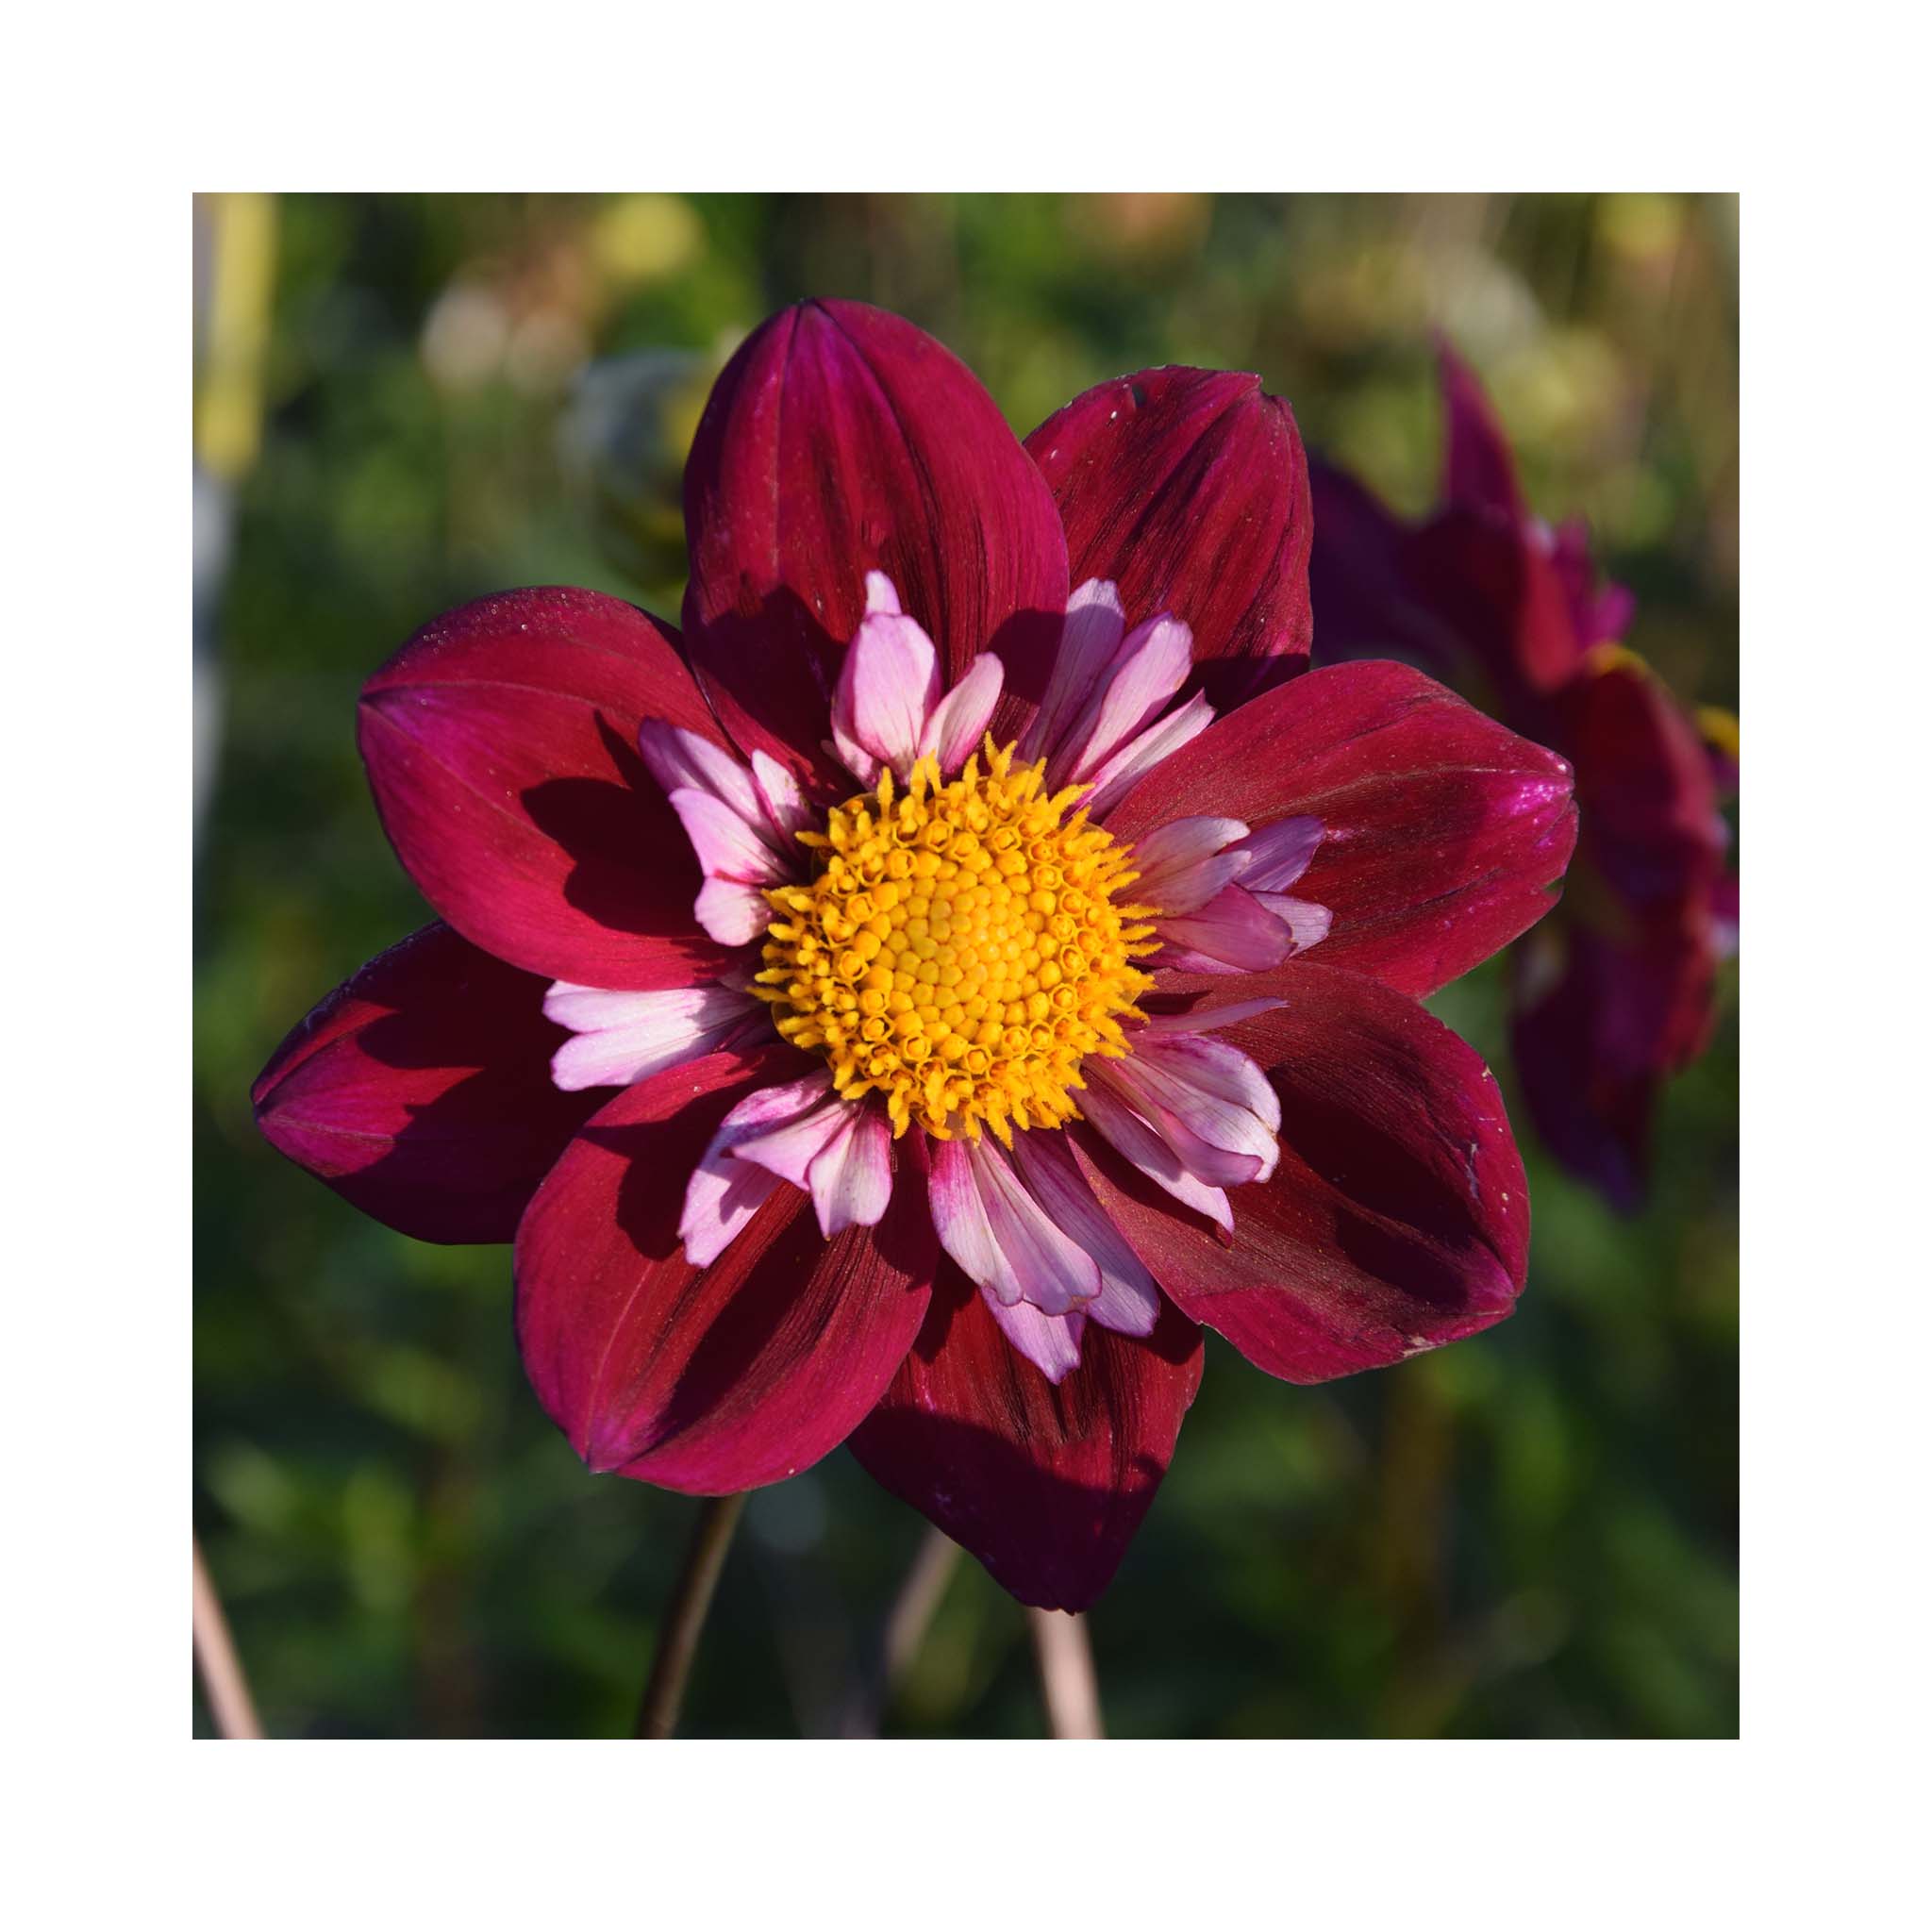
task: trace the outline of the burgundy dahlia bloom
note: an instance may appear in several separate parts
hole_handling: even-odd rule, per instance
[[[1564,754],[1574,765],[1582,832],[1561,908],[1514,954],[1513,1055],[1534,1123],[1556,1158],[1626,1211],[1642,1200],[1652,1124],[1662,1083],[1703,1052],[1712,1028],[1717,964],[1737,943],[1737,885],[1719,804],[1736,787],[1736,722],[1716,711],[1690,716],[1642,660],[1621,644],[1635,602],[1624,587],[1599,584],[1583,526],[1574,521],[1553,530],[1527,509],[1505,432],[1474,375],[1445,342],[1439,349],[1445,436],[1441,504],[1416,525],[1398,518],[1352,477],[1318,462],[1312,474],[1318,529],[1311,568],[1323,664],[1401,656],[1457,681],[1518,731]]]
[[[728,1493],[790,1476],[841,1443],[1031,1604],[1078,1609],[1105,1588],[1160,1480],[1200,1376],[1204,1323],[1274,1375],[1307,1383],[1392,1362],[1498,1322],[1523,1287],[1528,1221],[1522,1169],[1493,1081],[1475,1056],[1415,1003],[1537,920],[1575,838],[1569,767],[1401,664],[1308,672],[1307,465],[1290,410],[1250,376],[1166,368],[1090,391],[1020,444],[967,369],[905,321],[829,301],[785,310],[753,336],[717,383],[686,472],[691,575],[682,635],[619,600],[572,589],[491,596],[431,624],[366,686],[359,736],[385,830],[441,920],[369,964],[296,1029],[259,1078],[257,1115],[274,1144],[389,1225],[432,1241],[514,1241],[518,1341],[536,1392],[588,1465],[691,1493]]]

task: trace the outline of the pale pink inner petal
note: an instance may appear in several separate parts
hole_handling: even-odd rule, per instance
[[[694,905],[694,916],[708,935],[724,946],[744,946],[758,938],[772,919],[771,908],[759,888],[731,879],[710,878],[702,886]]]
[[[998,702],[1004,680],[1004,666],[998,657],[990,653],[975,658],[965,675],[932,711],[920,736],[919,753],[935,755],[942,773],[949,777],[956,774],[983,738]]]
[[[909,617],[883,612],[864,618],[845,655],[832,704],[833,741],[841,758],[861,780],[870,783],[883,765],[905,774],[916,757],[924,722],[941,696],[936,649],[921,626]]]
[[[777,1177],[762,1167],[734,1159],[731,1150],[741,1141],[773,1122],[810,1107],[830,1085],[829,1074],[814,1074],[800,1081],[758,1091],[737,1105],[722,1122],[688,1182],[679,1231],[690,1262],[708,1267],[729,1244],[756,1210],[779,1184]]]
[[[1089,1123],[1121,1156],[1180,1202],[1233,1233],[1233,1215],[1224,1191],[1201,1181],[1188,1172],[1170,1145],[1118,1095],[1094,1075],[1090,1062],[1087,1088],[1081,1097],[1081,1111]]]
[[[1228,1097],[1225,1079],[1219,1072],[1210,1076],[1176,1056],[1141,1051],[1105,1064],[1099,1077],[1166,1140],[1185,1167],[1200,1180],[1223,1188],[1266,1178],[1274,1170],[1279,1152],[1273,1126],[1241,1100]],[[1268,1105],[1277,1126],[1280,1113],[1270,1091]],[[1196,1043],[1220,1046],[1202,1038]]]
[[[1061,1131],[1024,1131],[1015,1135],[1012,1158],[1015,1168],[1050,1220],[1092,1257],[1101,1274],[1101,1291],[1084,1309],[1105,1327],[1132,1335],[1149,1334],[1158,1316],[1159,1297],[1156,1283],[1117,1226],[1096,1202]]]
[[[750,774],[732,755],[696,733],[656,719],[645,719],[639,728],[639,750],[654,777],[667,795],[681,789],[707,792],[726,805],[741,819],[756,826],[764,815]]]
[[[1141,1041],[1135,1057],[1180,1083],[1192,1086],[1257,1117],[1272,1133],[1279,1129],[1281,1119],[1279,1096],[1259,1065],[1239,1048],[1202,1030],[1161,1034]]]
[[[1293,941],[1290,928],[1240,885],[1232,885],[1191,913],[1156,921],[1158,937],[1176,957],[1161,954],[1156,963],[1160,969],[1224,970],[1250,973],[1269,970],[1288,957]]]
[[[1098,823],[1147,772],[1199,735],[1213,722],[1214,712],[1204,694],[1197,693],[1184,705],[1155,723],[1108,758],[1092,776],[1092,789],[1084,801],[1093,822]]]
[[[1020,757],[1028,761],[1053,751],[1082,708],[1091,691],[1118,651],[1124,629],[1124,616],[1114,583],[1091,578],[1075,589],[1069,600],[1058,652],[1039,710],[1021,747]]]
[[[1254,894],[1264,908],[1288,925],[1293,941],[1293,953],[1304,952],[1327,937],[1332,925],[1332,912],[1330,908],[1274,891],[1260,891]]]
[[[746,1140],[813,1109],[831,1087],[830,1071],[820,1070],[798,1080],[754,1092],[731,1109],[721,1124],[688,1183],[679,1232],[689,1259],[696,1266],[708,1266],[722,1253],[779,1183],[779,1176],[757,1163],[736,1159],[733,1150]]]
[[[651,991],[609,991],[559,982],[552,986],[543,1002],[545,1015],[575,1035],[558,1048],[552,1061],[552,1079],[559,1089],[572,1092],[604,1085],[625,1085],[713,1050],[758,1019],[762,1004],[739,991],[720,985]]]
[[[989,1139],[976,1142],[956,1141],[939,1143],[934,1158],[929,1191],[935,1227],[944,1249],[970,1278],[1008,1306],[1024,1299],[1055,1315],[1091,1301],[1102,1287],[1097,1264],[1055,1226],[1014,1174],[995,1144]]]
[[[1241,841],[1239,848],[1251,856],[1253,861],[1241,883],[1250,892],[1283,891],[1300,877],[1322,841],[1324,830],[1321,821],[1310,816],[1283,819],[1254,832]]]
[[[866,615],[884,614],[896,615],[901,613],[902,607],[894,584],[885,573],[875,570],[866,573]]]
[[[1191,817],[1170,822],[1140,841],[1132,855],[1140,874],[1133,887],[1134,899],[1158,907],[1165,914],[1186,914],[1205,905],[1250,868],[1251,855],[1238,845],[1248,830],[1241,820],[1216,817]]]
[[[1017,1175],[998,1145],[988,1137],[973,1146],[971,1158],[991,1234],[1023,1297],[1051,1315],[1091,1304],[1102,1287],[1098,1263],[1051,1219]]]
[[[1056,755],[1050,773],[1059,782],[1078,782],[1091,777],[1119,748],[1158,716],[1186,680],[1191,666],[1191,633],[1188,625],[1166,615],[1137,627],[1124,641],[1104,684],[1091,697]]]
[[[1144,1032],[1150,1035],[1202,1032],[1225,1026],[1281,1008],[1287,1003],[1277,998],[1257,998],[1222,1004],[1209,1008],[1199,1008],[1187,1012],[1150,1015],[1144,1023]]]
[[[760,834],[756,824],[712,792],[680,788],[670,793],[670,802],[677,813],[706,875],[734,879],[743,883],[772,883],[786,875],[773,848]],[[761,809],[754,801],[753,811],[761,819]]]
[[[970,1279],[1005,1306],[1021,1300],[1020,1289],[1001,1257],[982,1199],[966,1141],[955,1139],[933,1146],[928,1189],[929,1205],[936,1232],[943,1248]]]
[[[708,1267],[724,1252],[762,1203],[781,1185],[777,1177],[763,1168],[733,1159],[713,1141],[688,1182],[679,1231],[688,1260],[695,1267]]]
[[[839,1130],[811,1161],[808,1171],[809,1190],[822,1234],[828,1240],[850,1225],[876,1225],[887,1211],[891,1191],[891,1133],[879,1106],[841,1102],[845,1117]]]
[[[1057,1386],[1079,1363],[1081,1337],[1087,1317],[1077,1310],[1062,1315],[1048,1315],[1024,1300],[1009,1306],[1001,1302],[991,1290],[981,1289],[982,1297],[1010,1345],[1033,1363]]]
[[[814,1161],[849,1129],[859,1104],[828,1093],[808,1111],[755,1129],[733,1143],[735,1158],[756,1162],[801,1190],[808,1189],[810,1170]]]
[[[780,836],[781,847],[789,853],[795,850],[795,833],[812,827],[816,815],[789,770],[760,749],[752,753],[752,776],[767,821]]]

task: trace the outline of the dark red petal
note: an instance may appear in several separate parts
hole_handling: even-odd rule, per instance
[[[1308,566],[1313,525],[1305,452],[1288,403],[1264,393],[1255,375],[1166,367],[1103,383],[1045,420],[1025,441],[1060,506],[1073,582],[1108,577],[1118,584],[1130,625],[1169,609],[1192,628],[1199,686],[1223,709],[1306,665],[1311,634]]]
[[[1640,910],[1669,904],[1689,908],[1705,904],[1722,868],[1725,836],[1718,815],[1717,784],[1707,751],[1696,726],[1665,685],[1640,659],[1614,646],[1594,651],[1557,701],[1562,739],[1574,759],[1577,795],[1585,828],[1583,851],[1622,899]]]
[[[893,1204],[878,1228],[854,1227],[824,1243],[802,1191],[782,1183],[708,1271],[687,1263],[676,1233],[688,1177],[725,1112],[750,1090],[796,1075],[799,1057],[780,1048],[751,1058],[723,1052],[625,1089],[579,1132],[525,1213],[516,1244],[517,1331],[525,1368],[544,1407],[589,1465],[693,1494],[724,1494],[780,1480],[838,1446],[883,1392],[920,1328],[936,1258],[918,1137],[901,1142]]]
[[[1237,709],[1152,771],[1109,815],[1108,831],[1130,841],[1176,818],[1196,814],[1232,816],[1257,829],[1288,816],[1311,815],[1324,824],[1326,837],[1294,888],[1295,896],[1331,908],[1334,924],[1320,948],[1321,962],[1369,974],[1402,991],[1422,996],[1465,972],[1530,926],[1553,903],[1547,888],[1564,873],[1577,832],[1569,766],[1557,755],[1507,730],[1415,670],[1394,662],[1367,662],[1319,669]]]
[[[1439,613],[1414,599],[1405,575],[1413,529],[1355,478],[1329,464],[1315,460],[1309,466],[1315,526],[1310,563],[1310,590],[1317,623],[1313,661],[1325,665],[1370,658],[1391,658],[1413,663],[1438,676],[1454,676],[1462,667],[1463,642]]]
[[[1507,433],[1478,378],[1445,338],[1438,338],[1439,376],[1444,417],[1444,441],[1441,495],[1445,506],[1493,517],[1511,529],[1520,526],[1527,517]]]
[[[1405,575],[1409,597],[1460,637],[1470,658],[1494,682],[1502,708],[1515,716],[1573,675],[1584,647],[1569,586],[1553,552],[1527,525],[1509,525],[1484,513],[1450,508],[1415,532],[1406,551]]]
[[[708,401],[686,471],[686,518],[692,570],[684,608],[692,660],[724,724],[744,748],[762,747],[806,774],[823,737],[838,661],[865,611],[865,573],[876,567],[893,579],[904,608],[932,635],[948,685],[989,647],[1007,660],[1008,691],[1037,700],[1068,596],[1065,545],[1053,500],[990,395],[951,352],[903,319],[858,303],[816,300],[783,311],[756,332],[723,373]]]
[[[1529,1220],[1524,1172],[1495,1082],[1478,1056],[1419,1006],[1372,980],[1299,959],[1271,973],[1225,982],[1224,998],[1279,997],[1284,1007],[1218,1033],[1266,1069],[1282,1103],[1281,1160],[1272,1179],[1230,1191],[1236,1224],[1232,1246],[1090,1136],[1079,1137],[1108,1210],[1166,1292],[1191,1317],[1218,1330],[1261,1369],[1293,1382],[1316,1382],[1389,1363],[1488,1327],[1509,1313],[1525,1279]]]
[[[1514,958],[1517,1004],[1512,1020],[1512,1048],[1528,1114],[1543,1142],[1560,1162],[1625,1213],[1641,1206],[1647,1184],[1651,1126],[1662,1082],[1704,1049],[1712,1019],[1716,958],[1707,921],[1653,920],[1620,940],[1587,930],[1568,918],[1541,928]]]
[[[1077,1611],[1091,1604],[1110,1581],[1167,1469],[1183,1416],[1199,1387],[1203,1351],[1198,1329],[1165,1303],[1153,1333],[1141,1340],[1119,1335],[1089,1322],[1081,1342],[1082,1363],[1056,1388],[1001,1335],[980,1294],[950,1261],[944,1261],[923,1331],[882,1401],[850,1439],[853,1453],[874,1478],[976,1556],[1004,1588],[1024,1603]]]
[[[424,628],[364,687],[358,737],[386,833],[430,904],[459,931],[498,957],[548,977],[615,989],[674,988],[714,975],[729,956],[696,928],[691,908],[702,879],[675,815],[646,772],[635,746],[640,720],[655,715],[724,741],[668,633],[630,605],[586,590],[546,589],[504,592],[456,609]]]
[[[372,1217],[420,1240],[446,1242],[509,1241],[524,1208],[575,1130],[610,1091],[560,1093],[550,1079],[550,1058],[568,1034],[541,1015],[545,981],[503,964],[438,923],[384,952],[325,999],[284,1041],[254,1084],[257,1124],[275,1147]]]

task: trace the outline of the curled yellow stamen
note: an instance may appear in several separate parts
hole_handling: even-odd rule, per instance
[[[1152,981],[1131,962],[1157,950],[1147,908],[1115,901],[1135,877],[1129,852],[1072,807],[1077,789],[1047,794],[1043,761],[1015,765],[1013,746],[996,751],[991,740],[949,783],[929,756],[915,763],[901,792],[888,770],[874,790],[830,811],[824,833],[799,833],[814,862],[810,882],[770,891],[773,914],[754,991],[772,1005],[778,1033],[824,1056],[841,1095],[882,1094],[896,1136],[914,1124],[935,1138],[978,1137],[984,1125],[1009,1145],[1013,1127],[1054,1127],[1078,1116],[1079,1064],[1088,1054],[1122,1055],[1123,1019],[1140,1017],[1134,1002]]]

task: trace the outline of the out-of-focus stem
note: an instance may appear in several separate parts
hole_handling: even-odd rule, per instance
[[[197,1539],[192,1545],[192,1641],[194,1657],[216,1727],[225,1739],[258,1740],[263,1736],[251,1693],[218,1596],[199,1549]]]
[[[850,1737],[875,1737],[896,1690],[918,1653],[962,1554],[958,1545],[934,1526],[927,1530],[895,1598],[882,1630],[877,1656],[847,1722],[845,1734]]]
[[[688,1679],[708,1609],[746,1499],[740,1494],[707,1501],[692,1535],[640,1707],[636,1731],[638,1738],[661,1739],[675,1735]]]
[[[1097,1739],[1104,1737],[1096,1675],[1084,1615],[1030,1608],[1027,1613],[1050,1732],[1055,1738]]]

